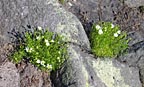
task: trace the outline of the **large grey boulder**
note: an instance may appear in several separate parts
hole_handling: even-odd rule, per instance
[[[62,35],[67,37],[67,41],[70,41],[74,43],[78,43],[88,48],[91,48],[88,46],[89,42],[86,35],[84,30],[81,24],[77,18],[69,12],[66,12],[60,5],[57,0],[33,0],[29,1],[21,0],[23,1],[11,0],[13,1],[7,0],[1,0],[0,3],[0,25],[0,30],[1,28],[0,35],[0,39],[1,43],[8,42],[10,41],[10,36],[7,34],[13,29],[14,29],[20,32],[20,31],[24,31],[24,28],[21,27],[24,26],[29,25],[33,27],[40,26],[44,28],[49,28],[50,31],[61,33]]]
[[[139,69],[135,67],[129,67],[128,65],[118,62],[117,60],[107,59],[106,60],[94,58],[95,57],[90,54],[88,54],[90,49],[90,46],[89,41],[81,24],[79,20],[73,15],[69,12],[65,11],[58,3],[57,0],[34,0],[28,1],[24,0],[18,1],[20,0],[1,0],[0,3],[0,30],[1,28],[0,35],[0,45],[11,41],[11,39],[8,33],[9,32],[13,29],[15,29],[20,32],[24,31],[22,27],[23,26],[29,25],[33,27],[36,26],[40,26],[44,28],[49,28],[50,30],[51,31],[60,33],[62,35],[67,37],[66,41],[69,42],[68,51],[70,57],[69,58],[66,62],[62,68],[58,73],[59,73],[58,77],[57,78],[57,73],[52,74],[52,79],[55,86],[56,87],[141,87],[141,84],[139,78]],[[43,85],[41,85],[45,83],[43,81],[41,72],[37,71],[35,67],[29,64],[25,65],[24,65],[20,71],[20,81],[21,81],[20,85],[23,86],[28,86],[29,81],[28,80],[31,82],[37,78],[39,78],[39,82],[34,82],[37,84],[31,84],[31,86],[40,87],[48,87]],[[42,76],[44,77],[48,77],[47,75]],[[12,71],[14,75],[16,73]],[[4,68],[3,66],[2,69]]]
[[[49,28],[50,31],[56,32],[66,37],[66,41],[68,42],[75,43],[78,45],[80,45],[88,49],[90,49],[89,42],[84,30],[83,27],[78,19],[74,15],[69,12],[66,12],[61,6],[58,2],[57,0],[34,0],[28,1],[24,0],[18,1],[20,0],[0,0],[0,43],[1,47],[3,44],[9,43],[12,41],[11,36],[8,32],[14,32],[11,30],[15,30],[17,32],[23,32],[24,30],[23,25],[25,28],[28,24],[29,25],[32,27],[40,26],[44,28]],[[26,63],[22,64],[19,64],[19,67],[17,67],[19,72],[19,73],[15,71],[14,70],[10,70],[11,73],[5,73],[9,71],[8,70],[4,68],[10,66],[6,65],[5,66],[5,67],[1,67],[1,71],[0,76],[5,74],[5,77],[1,77],[4,78],[8,77],[6,81],[3,80],[1,86],[4,87],[9,87],[6,85],[11,85],[11,87],[19,87],[19,86],[23,87],[27,86],[26,87],[30,86],[33,87],[49,87],[50,84],[49,77],[47,74],[42,74],[42,72],[38,71],[35,67],[29,64],[24,64]],[[0,54],[0,62],[2,62],[7,59],[7,57]],[[17,74],[18,73],[19,80],[17,81],[15,81],[16,78],[12,80],[13,77],[9,77],[12,76],[16,76]],[[11,67],[15,67],[14,64]],[[15,85],[16,83],[16,86],[12,86]]]
[[[134,32],[130,34],[130,36],[132,40],[129,44],[130,44],[130,48],[128,50],[128,54],[126,54],[122,56],[121,56],[117,59],[122,62],[126,62],[124,63],[128,64],[128,66],[133,67],[138,67],[140,71],[139,70],[140,75],[140,79],[143,85],[143,87],[144,87],[144,38],[142,36],[141,37],[139,33],[135,32]]]
[[[107,58],[103,59],[99,58],[93,58],[95,57],[91,55],[84,51],[81,51],[81,48],[77,46],[73,45],[71,45],[69,46],[70,58],[62,69],[63,70],[59,71],[59,75],[56,80],[54,80],[55,85],[56,83],[55,87],[142,87],[139,77],[139,69],[135,67],[130,67],[126,64],[116,61],[118,60]]]

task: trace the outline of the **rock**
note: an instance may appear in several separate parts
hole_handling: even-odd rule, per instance
[[[4,44],[4,42],[8,42],[12,39],[10,39],[10,35],[7,33],[14,29],[17,31],[21,32],[24,31],[24,27],[23,29],[22,26],[30,25],[32,27],[40,26],[43,28],[50,28],[48,29],[54,32],[57,32],[67,37],[67,41],[73,42],[74,43],[78,43],[88,48],[90,48],[88,44],[89,42],[89,41],[81,24],[77,18],[69,12],[66,12],[60,5],[57,0],[35,0],[27,1],[23,0],[21,1],[11,0],[13,1],[5,0],[1,0],[0,3],[0,25],[1,32],[0,33],[0,39]]]
[[[144,30],[143,24],[144,26],[143,11],[144,13],[142,5],[140,10],[139,7],[130,7],[124,2],[128,1],[132,1],[130,2],[137,1],[137,3],[144,2],[143,0],[105,0],[78,0],[75,2],[72,0],[69,1],[74,5],[70,7],[66,5],[69,3],[66,3],[65,8],[69,10],[71,12],[77,16],[82,23],[84,27],[87,34],[88,36],[91,29],[91,25],[92,27],[93,22],[98,23],[100,21],[106,21],[111,22],[120,26],[122,31],[123,30],[129,32],[133,31],[136,32],[141,32],[140,34],[144,37]],[[135,5],[134,3],[133,5]]]
[[[125,0],[124,2],[130,7],[136,7],[143,6],[144,5],[144,1],[142,0]]]
[[[143,87],[144,87],[144,67],[143,69],[144,65],[144,38],[140,36],[140,34],[136,32],[133,33],[129,35],[131,38],[132,39],[130,43],[128,44],[130,44],[130,48],[128,50],[128,54],[126,54],[122,56],[121,56],[117,59],[122,62],[124,62],[128,64],[128,66],[133,67],[138,67],[140,70],[140,79],[143,84]]]
[[[139,69],[134,67],[129,67],[128,65],[121,63],[114,59],[106,58],[105,59],[101,58],[96,59],[91,55],[84,52],[80,50],[82,49],[74,45],[70,45],[69,48],[70,59],[69,59],[64,67],[60,72],[58,77],[57,78],[53,83],[55,83],[55,87],[142,87],[139,78]]]
[[[122,30],[127,31],[132,39],[133,40],[129,43],[130,47],[129,52],[125,55],[121,56],[121,58],[119,58],[123,61],[117,60],[123,63],[125,62],[128,66],[129,67],[138,67],[140,70],[140,79],[142,83],[144,83],[143,80],[144,75],[143,72],[144,72],[143,67],[143,57],[144,51],[143,53],[144,37],[144,28],[143,23],[144,25],[143,18],[143,11],[138,10],[140,5],[142,5],[143,1],[141,0],[140,0],[136,2],[136,0],[131,1],[129,0],[106,0],[108,1],[100,0],[79,0],[75,2],[74,2],[71,0],[71,4],[72,2],[73,6],[69,7],[68,10],[75,14],[80,20],[85,28],[85,30],[89,36],[89,32],[91,28],[92,23],[95,22],[97,23],[99,21],[110,21],[119,25],[120,25],[121,29]],[[131,4],[135,2],[137,3],[135,4]],[[68,7],[66,6],[65,6],[66,8]],[[129,6],[132,5],[134,6]],[[139,6],[138,4],[139,2]],[[144,87],[144,85],[142,86]]]
[[[80,46],[82,46],[85,48],[90,49],[89,42],[84,30],[83,27],[78,19],[74,15],[69,12],[65,11],[57,1],[58,0],[34,0],[28,1],[24,0],[18,1],[20,0],[10,0],[12,1],[6,0],[0,0],[0,45],[4,44],[9,43],[13,40],[10,33],[17,32],[22,32],[26,30],[24,30],[28,25],[28,29],[32,31],[32,28],[29,28],[31,27],[41,26],[43,28],[49,28],[49,30],[55,32],[59,33],[64,36],[66,36],[67,43],[68,42],[75,43]],[[44,75],[39,71],[37,71],[35,67],[31,65],[28,64],[27,67],[25,64],[25,67],[20,65],[20,68],[18,68],[20,74],[20,78],[18,82],[16,83],[23,87],[25,86],[38,87],[48,87],[50,82],[46,80],[49,79],[47,74],[44,74]],[[9,83],[10,85],[12,81],[10,82],[4,83],[1,85],[6,85]],[[12,73],[13,75],[18,74],[17,73],[12,71]],[[7,58],[2,58],[2,62],[5,59]],[[11,78],[7,78],[8,80],[10,79],[11,81]],[[18,35],[14,36],[17,37]]]
[[[0,3],[0,30],[1,28],[0,35],[0,45],[5,43],[9,43],[11,40],[10,36],[8,32],[12,32],[13,29],[19,32],[23,32],[24,30],[23,26],[25,27],[28,25],[32,27],[40,26],[44,28],[49,28],[50,31],[56,32],[61,34],[62,35],[67,37],[66,41],[69,42],[68,52],[70,56],[69,58],[62,68],[58,73],[50,73],[52,74],[51,79],[52,77],[52,81],[56,87],[141,87],[141,84],[139,78],[139,69],[135,67],[129,67],[128,65],[121,63],[116,60],[109,59],[105,60],[101,59],[95,59],[92,55],[88,54],[90,47],[89,41],[81,24],[79,20],[74,15],[69,12],[65,11],[58,3],[57,0],[32,0],[28,1],[24,0],[18,1],[20,0],[1,0]],[[20,78],[21,84],[20,82],[16,83],[21,85],[19,86],[24,86],[41,87],[46,86],[42,84],[48,84],[49,80],[43,80],[48,78],[47,74],[43,76],[41,72],[37,71],[35,67],[29,64],[25,65],[27,66],[20,66],[23,68],[21,69],[18,68],[20,72]],[[92,1],[91,5],[95,6],[95,3],[96,4],[93,0],[89,0]],[[93,17],[97,18],[97,16],[93,14],[92,18]],[[17,74],[13,71],[13,75]],[[106,17],[110,17],[111,11],[110,14]],[[112,20],[110,19],[109,18],[105,20]],[[7,83],[2,83],[5,84]]]
[[[44,73],[40,71],[42,70],[39,70],[35,67],[32,65],[28,63],[27,65],[23,63],[24,64],[20,64],[23,65],[23,69],[18,69],[20,73],[20,87],[51,87],[51,82],[49,76],[49,74],[48,73]]]
[[[4,63],[4,64],[0,66],[0,87],[20,87],[20,76],[17,69],[16,68],[14,64],[10,62],[8,62]]]

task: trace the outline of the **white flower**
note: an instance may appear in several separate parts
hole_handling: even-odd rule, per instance
[[[50,42],[54,42],[53,38]]]
[[[44,63],[45,65],[45,61],[41,61],[41,63],[40,61],[41,65],[45,66]]]
[[[98,30],[103,29],[98,25],[97,24],[95,28]]]
[[[62,52],[59,51],[58,53],[60,54]]]
[[[37,26],[38,30],[42,30],[42,27],[38,26],[38,28]]]
[[[60,57],[57,57],[58,60],[60,60]]]
[[[52,65],[48,64],[47,65],[46,67],[49,69],[52,69]]]
[[[26,52],[32,52],[33,49],[28,47],[25,48]]]
[[[60,61],[61,63],[60,57],[57,57],[59,63]]]
[[[33,49],[31,48],[30,47],[29,52],[32,52]]]
[[[119,30],[116,32],[119,34],[122,32]]]
[[[49,46],[50,45],[48,40],[45,40],[46,46]]]
[[[44,38],[44,36],[41,37]]]
[[[46,44],[48,41],[49,43],[49,41],[45,39]]]
[[[114,33],[114,37],[118,37],[118,34],[116,33]]]
[[[40,38],[40,36],[37,36],[36,39],[39,40]]]
[[[41,63],[41,61],[39,60],[37,60],[36,63]]]
[[[103,32],[101,28],[98,32],[100,35],[104,33]]]
[[[26,52],[29,52],[29,48],[27,47],[25,48]]]
[[[114,24],[111,24],[111,28],[114,28],[115,27]]]
[[[50,42],[46,43],[46,47],[47,46],[51,45],[48,43]]]

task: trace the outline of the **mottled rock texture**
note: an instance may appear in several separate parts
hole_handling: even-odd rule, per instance
[[[72,45],[70,47],[69,45],[70,58],[60,72],[58,77],[54,77],[59,79],[54,80],[55,86],[58,87],[142,87],[141,83],[139,79],[139,69],[135,67],[129,67],[127,64],[121,63],[118,61],[114,59],[106,58],[107,59],[99,58],[95,59],[93,56],[84,51],[81,51],[81,48],[77,47],[79,46]]]
[[[34,0],[28,1],[24,0],[18,1],[20,0],[1,0],[0,3],[0,45],[2,46],[3,44],[10,43],[13,39],[9,37],[13,36],[9,33],[16,32],[23,32],[27,26],[28,25],[32,27],[40,26],[44,28],[49,28],[49,30],[55,32],[59,33],[64,36],[66,36],[68,42],[76,43],[83,46],[84,47],[90,49],[89,42],[84,30],[83,27],[78,19],[74,15],[69,12],[66,12],[61,6],[58,2],[57,0]],[[49,80],[49,76],[46,74],[43,75],[42,72],[38,71],[35,67],[29,64],[25,63],[20,63],[22,64],[18,64],[17,66],[20,76],[19,80],[17,80],[17,84],[22,87],[29,87],[27,86],[34,87],[49,87],[49,85],[51,85]],[[13,78],[7,78],[7,83],[2,83],[3,87],[9,87],[6,85],[12,85],[12,81],[10,80]],[[7,56],[4,54],[2,55],[1,53],[0,62],[1,62],[5,61]],[[11,71],[15,76],[16,72],[12,71]],[[9,76],[9,73],[6,73],[6,76]],[[4,71],[2,72],[6,72],[8,71]],[[14,38],[17,37],[16,35]],[[2,69],[4,68],[3,66]]]
[[[7,62],[3,64],[0,66],[0,87],[19,87],[20,85],[20,76],[17,69],[16,68],[14,64],[10,62]]]
[[[144,82],[144,77],[143,72],[144,74],[143,66],[144,62],[143,61],[143,56],[144,52],[143,48],[144,44],[144,9],[143,5],[144,1],[142,0],[79,0],[75,1],[73,0],[69,0],[69,3],[65,3],[65,5],[64,5],[66,8],[67,9],[76,15],[82,23],[88,36],[91,29],[92,23],[94,22],[98,23],[100,21],[109,21],[115,24],[121,25],[120,26],[122,31],[123,30],[124,30],[128,32],[130,38],[132,38],[132,39],[129,44],[130,46],[128,54],[120,56],[120,58],[118,58],[118,62],[119,61],[126,64],[130,67],[135,67],[139,68],[140,75],[140,79],[143,84]],[[71,3],[72,5],[72,6],[68,4]],[[143,86],[144,87],[144,83]]]
[[[0,3],[0,20],[0,27],[1,31],[0,32],[0,36],[1,42],[9,42],[10,38],[8,34],[12,29],[14,29],[20,32],[24,30],[22,27],[23,26],[29,25],[33,27],[40,26],[44,28],[49,28],[51,31],[60,33],[68,38],[69,41],[73,42],[77,42],[82,45],[88,46],[88,42],[89,43],[86,35],[81,24],[77,18],[69,12],[66,12],[60,5],[57,1],[58,0],[34,0],[28,1],[24,0],[20,1],[14,0],[1,0]]]
[[[75,15],[67,11],[59,4],[57,0],[28,0],[30,1],[24,0],[1,0],[0,3],[0,45],[11,42],[13,40],[9,37],[11,36],[9,32],[14,32],[11,30],[15,30],[17,32],[23,32],[24,30],[23,26],[25,27],[28,25],[32,27],[41,26],[41,27],[45,28],[49,28],[49,30],[55,32],[59,33],[64,36],[67,37],[66,41],[69,42],[68,50],[69,56],[69,58],[58,72],[53,72],[51,73],[52,83],[53,83],[55,87],[142,87],[141,84],[139,76],[139,68],[135,67],[130,67],[129,64],[117,61],[116,59],[102,59],[96,58],[91,54],[89,41],[85,32],[82,25]],[[31,64],[22,62],[22,63],[17,65],[18,71],[19,72],[15,72],[17,71],[13,63],[12,69],[15,68],[13,69],[15,70],[10,70],[10,73],[6,73],[5,68],[8,67],[8,64],[3,67],[2,64],[0,69],[3,70],[1,75],[5,74],[4,78],[8,77],[7,82],[3,82],[3,87],[7,87],[7,85],[17,85],[13,87],[50,87],[51,81],[50,83],[49,77],[47,74],[43,73]],[[97,20],[102,19],[100,20],[105,19],[106,21],[111,20],[113,14],[112,11],[107,11],[103,6],[101,10],[101,8],[97,11],[93,10],[91,10],[98,14],[92,14],[91,16],[92,18]],[[95,0],[83,0],[85,3],[84,7],[85,6],[94,6],[86,9],[93,9],[97,6],[99,6],[99,1]],[[104,1],[104,0],[100,3],[104,3],[101,5],[107,5],[111,3],[108,1]],[[16,80],[12,80],[12,76],[16,76]],[[88,20],[87,19],[84,15],[85,21],[83,23]],[[120,2],[116,2],[114,3],[121,4]],[[107,8],[111,10],[111,7]],[[13,81],[16,83],[12,84]],[[144,73],[141,73],[141,77],[142,75]],[[105,14],[109,14],[110,15],[105,15]],[[101,13],[102,9],[104,9]],[[140,65],[138,66],[142,66],[144,65]]]

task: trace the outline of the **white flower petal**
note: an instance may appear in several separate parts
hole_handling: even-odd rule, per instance
[[[40,38],[40,36],[37,36],[36,39],[39,40]]]
[[[119,30],[116,32],[119,34],[122,32]]]
[[[95,28],[98,30],[103,29],[98,25],[97,24]]]
[[[53,38],[50,42],[54,42]]]
[[[103,32],[101,28],[98,32],[100,35],[104,33]]]
[[[37,26],[38,30],[42,30],[42,27],[38,26],[38,28]]]
[[[48,43],[47,41],[46,46],[50,46],[49,41]]]
[[[37,60],[36,63],[41,63],[41,61],[39,60]]]
[[[29,48],[27,47],[25,48],[26,52],[29,52]]]
[[[114,33],[114,37],[118,37],[118,34],[116,33]]]
[[[52,69],[52,65],[48,64],[47,65],[46,67],[49,69]]]
[[[41,63],[40,61],[41,65],[43,65],[44,67],[45,61],[41,61]]]
[[[49,41],[45,39],[46,46],[49,46],[50,45]]]
[[[114,28],[115,27],[114,24],[111,24],[111,28]]]
[[[60,60],[60,57],[57,57],[58,60]]]
[[[46,38],[45,41],[46,43],[49,42]]]

